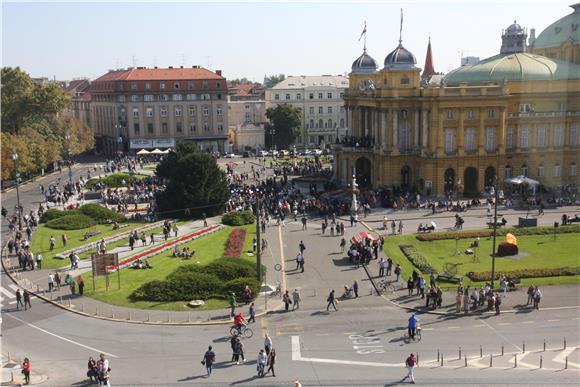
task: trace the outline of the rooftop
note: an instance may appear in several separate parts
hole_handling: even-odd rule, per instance
[[[323,75],[321,76],[290,76],[273,87],[271,89],[301,89],[309,87],[325,87],[348,88],[349,82],[347,77],[340,75],[335,76],[331,75]]]
[[[177,68],[149,68],[141,67],[109,71],[108,73],[96,79],[94,82],[119,81],[146,81],[183,80],[223,80],[226,78],[215,72],[197,66],[190,68],[179,67]]]

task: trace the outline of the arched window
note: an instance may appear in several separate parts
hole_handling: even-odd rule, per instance
[[[328,128],[332,128],[333,127],[332,120],[333,119],[328,119],[327,126]]]
[[[314,120],[311,119],[309,122],[309,124],[310,128],[314,128],[315,127]]]
[[[341,118],[340,121],[340,128],[344,128],[345,124],[344,126],[345,122],[343,118]]]
[[[512,169],[510,165],[506,165],[505,168],[505,178],[511,178],[512,176]]]
[[[541,163],[538,167],[537,172],[537,176],[540,177],[544,177],[544,167]]]
[[[324,126],[323,120],[321,119],[319,119],[318,126],[318,128],[322,129]]]
[[[553,176],[556,177],[560,177],[561,175],[561,168],[559,164],[556,164],[554,167],[553,172]]]
[[[521,174],[526,177],[528,176],[528,168],[526,164],[523,164],[521,168]]]

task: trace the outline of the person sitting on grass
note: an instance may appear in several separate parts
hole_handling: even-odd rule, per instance
[[[181,255],[181,254],[180,250],[178,246],[175,246],[174,251],[172,256],[175,257],[180,257]]]

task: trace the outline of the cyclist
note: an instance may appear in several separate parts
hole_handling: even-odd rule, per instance
[[[234,318],[234,324],[238,331],[238,334],[241,334],[241,329],[247,325],[247,322],[244,317],[242,312],[239,312]]]
[[[419,320],[420,319],[416,317],[414,313],[408,320],[408,333],[410,338],[414,340],[415,338],[415,334],[416,330]]]

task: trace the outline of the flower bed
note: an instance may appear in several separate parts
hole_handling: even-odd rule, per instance
[[[495,272],[495,279],[499,279],[500,275],[504,275],[510,278],[533,278],[548,277],[569,276],[580,275],[580,267],[561,267],[563,268],[540,269],[525,269],[509,271]],[[491,278],[491,272],[487,271],[488,272],[470,272],[466,275],[473,281],[479,282],[484,281],[489,281]]]
[[[428,262],[426,258],[421,254],[417,251],[415,247],[411,245],[399,245],[399,247],[403,253],[413,265],[417,268],[424,274],[436,274],[437,272]]]
[[[501,236],[511,233],[518,236],[533,235],[549,235],[555,232],[558,234],[573,233],[580,233],[580,225],[574,225],[570,226],[564,226],[556,228],[552,227],[542,227],[520,228],[498,229],[496,235]],[[492,230],[465,230],[467,231],[449,232],[441,232],[418,234],[415,238],[420,241],[445,240],[459,238],[459,239],[486,238],[492,236]]]
[[[231,232],[226,244],[227,246],[224,255],[225,257],[238,258],[240,257],[244,245],[246,234],[246,230],[244,229],[236,228]]]

